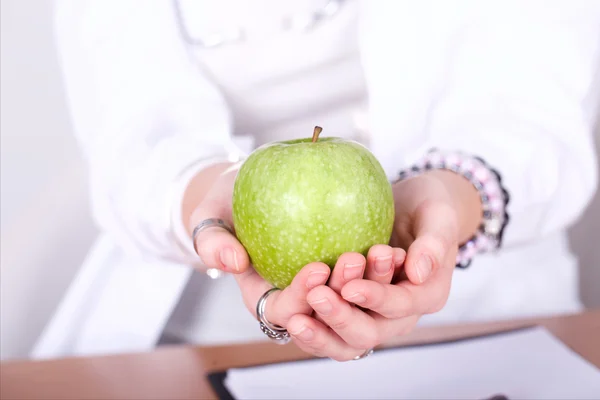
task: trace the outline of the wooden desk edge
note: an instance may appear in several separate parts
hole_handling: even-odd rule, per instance
[[[282,346],[268,342],[258,342],[221,346],[198,347],[186,346],[163,347],[151,352],[90,357],[79,357],[39,361],[20,360],[2,362],[0,373],[0,399],[48,399],[52,398],[71,399],[118,398],[122,399],[217,398],[206,378],[206,374],[231,368],[304,359],[310,358],[293,345]],[[466,338],[538,325],[544,326],[561,341],[590,362],[600,368],[600,347],[597,342],[600,335],[600,309],[584,311],[580,314],[506,321],[429,327],[420,327],[411,334],[389,343],[384,347],[415,345]]]
[[[380,347],[399,347],[428,344],[469,338],[534,326],[543,326],[573,350],[600,368],[600,351],[592,354],[586,350],[586,354],[581,353],[581,347],[573,342],[573,331],[590,329],[597,332],[600,338],[600,309],[595,309],[576,314],[568,314],[542,318],[535,318],[499,321],[419,327],[409,334],[387,343]],[[268,342],[259,342],[217,346],[199,347],[195,350],[202,354],[208,372],[220,371],[231,368],[305,359],[311,358],[294,346],[282,346]],[[256,360],[250,364],[247,360]]]

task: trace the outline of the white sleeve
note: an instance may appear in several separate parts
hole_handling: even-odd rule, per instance
[[[214,161],[230,158],[237,150],[230,137],[230,114],[218,90],[194,67],[180,38],[171,1],[165,0],[59,0],[56,5],[56,38],[59,57],[63,68],[67,99],[72,116],[76,136],[89,163],[93,213],[101,228],[116,239],[124,249],[145,257],[159,257],[182,262],[189,261],[189,243],[183,247],[174,234],[173,223],[180,223],[179,215],[183,190],[194,172]]]
[[[414,2],[415,13],[425,18],[404,22],[385,16],[384,7],[374,10],[374,20],[390,28],[377,28],[367,42],[373,55],[379,54],[379,43],[395,39],[401,43],[408,34],[413,43],[407,47],[398,47],[401,59],[380,67],[381,60],[372,60],[372,83],[380,86],[374,102],[390,109],[394,107],[389,101],[410,84],[396,84],[398,71],[414,71],[413,81],[423,82],[423,92],[430,90],[429,98],[423,101],[426,116],[417,146],[407,146],[412,163],[429,148],[455,150],[481,157],[501,175],[503,184],[510,195],[508,210],[510,219],[504,235],[503,246],[519,244],[566,228],[580,216],[596,191],[597,169],[593,140],[594,125],[597,120],[600,95],[600,1],[507,0],[500,2],[435,2],[436,8],[429,2]],[[401,51],[417,47],[415,59]],[[396,63],[413,64],[407,69]],[[406,101],[420,101],[419,96]]]

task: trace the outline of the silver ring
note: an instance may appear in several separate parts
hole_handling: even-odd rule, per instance
[[[256,314],[260,324],[260,328],[264,334],[274,341],[279,344],[287,344],[290,340],[290,336],[287,330],[280,326],[271,323],[266,319],[265,314],[265,309],[266,301],[270,294],[279,289],[273,288],[265,292],[260,298],[257,303],[256,310]]]
[[[352,359],[354,360],[359,360],[367,357],[374,353],[374,349],[371,348],[371,349],[366,350],[365,352],[360,355],[357,356]]]
[[[192,238],[194,250],[198,255],[198,251],[196,241],[197,235],[201,232],[209,228],[214,227],[219,227],[224,229],[234,235],[233,229],[227,222],[222,219],[216,218],[209,218],[201,221],[194,229],[192,233]]]
[[[194,229],[192,233],[193,249],[200,258],[197,246],[197,235],[201,232],[209,228],[214,227],[219,227],[224,229],[234,235],[233,229],[231,227],[227,222],[222,219],[216,218],[209,218],[201,221]],[[223,271],[216,268],[208,268],[206,274],[212,279],[217,279],[223,276]]]

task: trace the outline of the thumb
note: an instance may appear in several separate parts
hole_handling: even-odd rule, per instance
[[[203,263],[208,268],[213,268],[227,272],[238,274],[247,271],[250,265],[249,257],[244,247],[238,240],[234,234],[224,227],[216,224],[205,228],[196,235],[195,240],[195,245],[197,252]],[[230,208],[213,200],[204,200],[192,215],[192,229],[208,219],[220,219],[229,227],[233,229],[233,225]]]
[[[414,217],[413,231],[415,235],[415,239],[408,249],[405,265],[406,276],[413,284],[422,284],[439,269],[448,269],[452,270],[458,247],[457,240],[458,224],[456,214],[451,206],[445,203],[430,203],[417,208]]]

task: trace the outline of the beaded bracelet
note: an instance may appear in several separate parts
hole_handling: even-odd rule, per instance
[[[507,209],[509,195],[503,186],[500,174],[495,170],[487,165],[485,161],[478,157],[473,157],[457,152],[443,152],[433,148],[425,156],[411,167],[400,172],[398,180],[408,179],[433,169],[443,169],[450,170],[461,175],[470,181],[478,191],[482,204],[482,222],[477,232],[465,243],[460,245],[455,267],[465,268],[470,265],[475,255],[497,249],[501,246],[503,233],[509,220]]]

